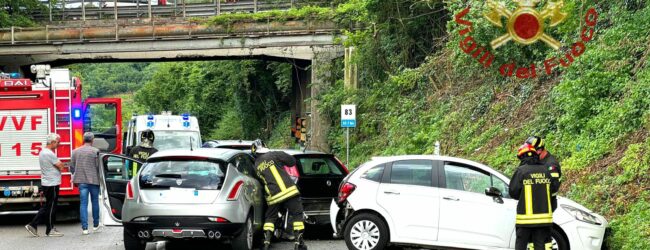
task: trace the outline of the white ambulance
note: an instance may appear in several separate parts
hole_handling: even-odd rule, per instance
[[[186,113],[181,115],[174,115],[170,112],[166,111],[159,115],[147,114],[149,115],[134,115],[128,125],[128,129],[124,137],[125,139],[125,154],[139,143],[141,133],[148,129],[153,131],[155,136],[154,147],[160,151],[172,149],[181,149],[200,148],[202,144],[201,135],[199,125],[197,118]]]

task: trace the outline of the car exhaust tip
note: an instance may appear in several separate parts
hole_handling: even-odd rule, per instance
[[[214,238],[218,240],[219,239],[220,239],[222,235],[221,234],[219,231],[216,231],[214,234]]]
[[[146,237],[148,239],[150,237],[150,233],[147,231],[143,231],[143,235],[145,239]]]
[[[144,238],[144,232],[143,231],[139,231],[138,233],[138,237],[140,238]]]
[[[213,231],[209,231],[208,234],[208,238],[210,239],[214,239],[215,233]]]

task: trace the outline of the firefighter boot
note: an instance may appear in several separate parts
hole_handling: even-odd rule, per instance
[[[294,230],[294,234],[295,238],[294,243],[294,250],[306,250],[308,249],[303,239],[304,230]]]
[[[262,249],[264,250],[268,250],[270,249],[271,239],[272,241],[273,232],[271,231],[264,231],[264,240]]]

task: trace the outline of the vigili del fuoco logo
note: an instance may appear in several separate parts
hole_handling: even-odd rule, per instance
[[[544,73],[550,75],[559,67],[570,67],[574,61],[586,51],[586,44],[593,40],[596,32],[596,26],[598,19],[598,11],[593,7],[589,8],[583,17],[584,21],[579,34],[579,39],[563,50],[563,44],[547,33],[549,29],[553,28],[565,21],[569,15],[562,10],[565,4],[563,0],[548,1],[545,6],[538,6],[541,0],[511,0],[518,6],[513,9],[509,9],[504,1],[486,0],[487,9],[482,16],[496,28],[504,30],[504,34],[493,39],[488,47],[478,43],[472,35],[473,23],[465,18],[473,10],[470,5],[455,15],[455,22],[465,27],[459,31],[461,38],[459,46],[462,51],[473,58],[486,69],[497,69],[500,75],[507,77],[516,77],[522,79],[535,78]],[[501,47],[510,42],[514,42],[526,46],[540,42],[544,43],[550,48],[557,51],[563,51],[559,56],[552,56],[540,62],[532,62],[526,65],[517,65],[513,63],[506,63],[498,66],[493,65],[495,57],[491,50],[505,49]]]

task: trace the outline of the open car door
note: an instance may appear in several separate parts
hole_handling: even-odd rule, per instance
[[[122,126],[122,121],[121,100],[118,98],[89,98],[84,101],[83,112],[83,128],[84,132],[92,132],[95,137],[93,144],[93,146],[97,148],[103,153],[113,153],[118,154],[122,152],[123,141]],[[74,118],[81,115],[75,113]]]
[[[100,154],[98,158],[100,169],[100,211],[102,224],[106,226],[121,226],[122,224],[121,218],[123,205],[126,197],[126,188],[128,183],[136,173],[129,171],[134,163],[141,166],[142,162],[122,155],[108,154]]]

